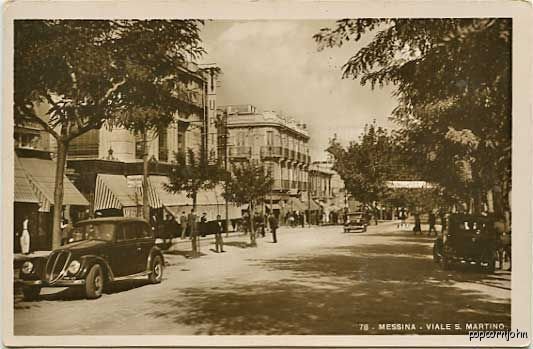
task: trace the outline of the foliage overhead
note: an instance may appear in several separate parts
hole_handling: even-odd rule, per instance
[[[392,176],[396,169],[394,160],[397,155],[392,137],[387,131],[374,123],[366,126],[364,132],[360,137],[358,141],[352,141],[345,149],[335,138],[330,141],[330,144],[327,150],[334,158],[334,164],[333,168],[340,176],[343,180],[347,191],[357,200],[366,204],[370,204],[381,199],[386,195],[387,191],[386,181],[391,180]]]
[[[190,102],[196,92],[187,90],[189,75],[181,73],[188,63],[203,55],[199,32],[202,21],[190,20],[15,20],[15,90],[14,97],[15,119],[18,124],[28,121],[37,122],[57,139],[67,142],[91,129],[98,128],[103,124],[124,126],[135,131],[141,131],[163,127],[171,121],[176,110],[186,114],[196,108]],[[35,114],[34,104],[45,103],[48,107],[46,118]]]
[[[253,162],[245,162],[232,165],[231,179],[227,185],[225,191],[225,196],[227,200],[241,205],[246,204],[252,204],[256,202],[267,195],[271,192],[274,181],[270,173],[266,170],[262,164],[257,164]]]
[[[222,167],[217,163],[212,165],[207,161],[205,156],[198,156],[190,147],[186,153],[175,153],[175,160],[172,164],[172,168],[169,177],[169,183],[165,185],[165,189],[170,192],[175,193],[185,191],[188,197],[193,199],[194,204],[196,204],[196,194],[201,190],[209,190],[214,188],[222,180],[226,177],[226,173]]]
[[[438,183],[457,196],[475,196],[497,185],[510,187],[511,149],[511,19],[442,19],[346,19],[337,21],[335,28],[324,28],[314,36],[320,49],[340,46],[349,41],[358,41],[364,36],[372,36],[371,41],[355,53],[343,67],[343,78],[359,79],[362,85],[370,84],[372,88],[389,84],[394,87],[394,94],[398,99],[398,105],[393,112],[393,118],[401,127],[399,132],[404,153],[410,154],[411,164],[420,171],[426,180]]]

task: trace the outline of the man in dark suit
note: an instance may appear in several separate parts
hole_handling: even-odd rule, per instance
[[[222,252],[221,253],[225,252],[223,249],[223,240],[222,235],[225,230],[225,221],[222,220],[220,215],[217,215],[216,223],[215,238],[215,243],[216,253]]]
[[[274,214],[272,213],[270,213],[268,219],[268,223],[269,223],[272,234],[274,244],[275,243],[277,243],[277,234],[276,236],[277,230],[279,225],[278,220]]]

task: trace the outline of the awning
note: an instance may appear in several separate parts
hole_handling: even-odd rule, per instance
[[[35,193],[17,156],[15,154],[14,161],[14,202],[25,203],[30,203],[39,204],[39,201]]]
[[[120,175],[102,174],[98,174],[96,181],[94,211],[111,208],[120,209],[124,209],[124,214],[128,210],[128,215],[132,215],[133,211],[137,212],[136,209],[137,206],[142,206],[143,202],[143,192],[142,187],[132,187],[128,186],[127,177]],[[158,196],[158,194],[149,180],[148,195],[148,202],[150,207],[154,208],[158,208],[162,207],[162,203]],[[135,210],[131,208],[135,206]]]
[[[176,193],[171,193],[165,189],[165,184],[169,183],[168,177],[164,176],[150,176],[149,181],[162,206],[174,206],[192,204],[192,199],[188,198],[184,192]]]
[[[97,175],[95,190],[95,198],[94,209],[95,211],[99,210],[112,208],[121,209],[124,207],[130,207],[140,205],[142,205],[142,196],[139,195],[134,188],[128,187],[126,177],[121,175],[101,174]]]
[[[54,193],[55,181],[56,165],[55,161],[36,158],[21,158],[19,160],[21,165],[24,170],[33,189],[38,198],[41,207],[40,207],[39,211],[44,212],[50,211],[50,206],[54,204]],[[63,184],[64,188],[63,205],[70,205],[89,206],[88,202],[80,192],[76,188],[69,179],[65,175]]]
[[[295,211],[304,211],[308,208],[307,207],[302,201],[297,198],[293,197],[290,197],[287,202],[285,206],[288,210]]]

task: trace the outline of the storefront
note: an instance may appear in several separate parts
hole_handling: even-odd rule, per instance
[[[56,163],[52,160],[40,158],[21,157],[15,156],[15,209],[14,232],[16,237],[22,230],[22,222],[27,215],[29,220],[30,250],[50,250],[52,243],[52,230]],[[74,222],[87,208],[89,203],[65,175],[63,182],[64,189],[63,206],[63,217]],[[15,240],[15,251],[20,247]]]

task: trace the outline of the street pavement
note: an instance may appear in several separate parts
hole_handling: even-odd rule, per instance
[[[301,228],[281,228],[278,234],[279,244],[271,243],[270,236],[259,238],[257,248],[248,247],[248,236],[231,236],[226,243],[226,253],[213,253],[213,239],[205,239],[201,248],[202,256],[194,259],[186,258],[187,243],[176,244],[165,256],[167,265],[163,282],[153,286],[142,280],[125,281],[115,284],[98,300],[85,300],[82,293],[74,289],[43,289],[41,299],[34,302],[24,302],[19,294],[15,295],[14,324],[15,335],[124,335],[131,334],[186,335],[219,334],[229,335],[260,334],[276,335],[289,334],[343,335],[362,334],[451,334],[468,333],[468,326],[483,324],[510,327],[510,271],[499,271],[491,275],[468,269],[443,271],[431,260],[433,238],[413,236],[411,232],[399,230],[396,224],[391,222],[369,227],[367,233],[343,234],[341,226]]]

